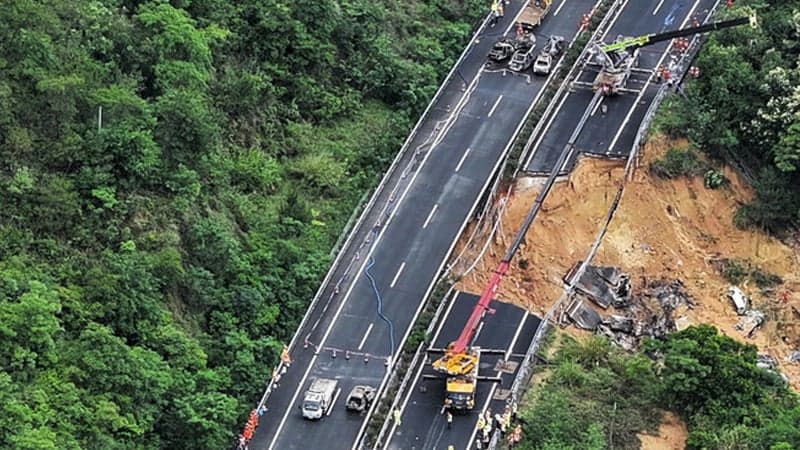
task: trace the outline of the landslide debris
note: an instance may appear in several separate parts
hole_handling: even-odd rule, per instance
[[[653,290],[653,279],[665,283],[678,282],[694,303],[692,308],[681,308],[681,324],[712,324],[731,337],[757,345],[759,351],[772,357],[796,389],[800,389],[800,363],[792,361],[793,352],[800,351],[800,242],[797,238],[781,240],[762,232],[738,229],[734,224],[734,212],[753,195],[747,181],[729,167],[717,168],[728,181],[716,189],[707,189],[702,176],[665,179],[646,169],[670,149],[689,149],[687,141],[673,141],[657,134],[646,144],[636,170],[592,264],[619,268],[630,274],[634,299],[642,296],[642,290]],[[584,157],[571,174],[556,184],[539,214],[498,293],[498,298],[523,306],[540,315],[563,293],[563,278],[575,263],[585,258],[600,228],[623,177],[624,162]],[[538,193],[541,180],[521,178],[517,181],[495,237],[474,270],[461,279],[457,287],[468,292],[480,292],[502,257]],[[764,313],[764,323],[749,336],[736,328],[741,319],[728,297],[731,285],[737,285],[751,300],[753,309]],[[730,266],[730,261],[736,261],[746,272],[732,284],[731,273],[719,269]],[[465,251],[477,256],[479,248]]]

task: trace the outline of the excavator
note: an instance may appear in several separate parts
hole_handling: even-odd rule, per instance
[[[623,88],[631,73],[636,70],[640,48],[661,42],[706,32],[719,30],[749,23],[753,28],[757,26],[756,16],[750,16],[724,21],[714,22],[703,25],[657,34],[651,34],[635,37],[619,37],[615,42],[607,44],[595,43],[592,51],[595,61],[588,64],[600,67],[600,71],[591,86],[587,83],[577,81],[572,84],[579,87],[590,87],[596,92],[600,90],[605,96],[609,96],[628,91]]]

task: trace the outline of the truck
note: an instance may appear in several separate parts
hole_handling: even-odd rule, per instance
[[[628,91],[624,87],[632,71],[641,70],[637,68],[640,48],[658,43],[675,39],[747,24],[754,28],[757,27],[757,20],[754,15],[725,21],[713,22],[707,24],[661,33],[656,33],[633,37],[620,36],[611,44],[594,43],[591,53],[595,61],[589,64],[601,67],[599,72],[591,86],[595,92],[600,91],[605,97]],[[582,82],[577,81],[572,84],[580,86]]]
[[[338,380],[322,378],[314,379],[305,394],[303,402],[301,406],[302,414],[304,418],[312,420],[320,419],[327,414],[330,409],[333,405],[338,386]]]
[[[488,56],[491,63],[498,63],[510,59],[508,66],[509,70],[520,72],[529,69],[536,58],[535,48],[536,40],[534,29],[540,25],[550,8],[553,0],[531,0],[523,9],[518,17],[516,38],[512,39],[502,36],[494,45]]]
[[[535,27],[540,26],[543,19],[549,11],[553,0],[530,0],[518,17],[518,21],[522,26],[525,32],[532,33]]]
[[[603,67],[594,80],[592,87],[595,92],[599,90],[606,96],[618,94],[622,90],[632,71],[638,66],[639,56],[639,48],[634,46],[628,47],[622,47],[613,51],[606,51],[598,46],[595,50],[598,59]],[[619,35],[614,44],[623,43],[633,38]]]
[[[533,73],[539,75],[549,75],[552,70],[554,59],[561,53],[563,49],[564,38],[560,36],[551,36],[545,46],[536,59],[533,66]]]
[[[441,371],[453,374],[446,379],[445,403],[451,410],[466,411],[471,410],[475,405],[475,397],[477,389],[478,374],[480,357],[480,348],[476,347],[472,347],[463,354],[466,358],[457,358],[457,360],[451,360],[449,369],[440,368]]]

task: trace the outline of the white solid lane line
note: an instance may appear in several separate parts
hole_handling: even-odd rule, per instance
[[[519,325],[504,357],[507,360],[513,351],[513,347],[514,347],[522,330],[524,325],[529,315],[527,312],[524,315],[522,320]]]
[[[363,337],[358,347],[359,352],[363,347],[374,325],[374,323],[370,323],[370,324]]]
[[[561,3],[556,10],[553,15],[553,16],[557,16],[563,7],[566,3],[566,0],[565,0],[561,2]]]
[[[437,341],[440,333],[445,323],[450,316],[450,313],[460,292],[456,291],[443,315],[439,321],[439,325],[430,341],[432,347]],[[427,362],[427,353],[423,358],[419,365],[419,368],[410,386],[416,386]],[[388,434],[389,438],[385,442],[382,448],[385,449],[390,445],[391,441],[397,427],[397,424],[393,422]],[[400,408],[402,412],[406,411],[406,406],[414,391],[413,389],[408,389],[405,397]]]
[[[591,112],[591,116],[594,116],[598,109],[602,103],[603,102],[603,98],[601,96],[600,102],[599,100]]]
[[[479,325],[478,329],[475,334],[473,338],[473,342],[477,342],[477,340],[484,326],[485,322],[486,321],[481,321]]]
[[[336,393],[328,410],[326,414],[326,416],[330,416],[335,406],[337,400],[341,392],[341,388],[338,388]]]
[[[428,226],[438,206],[438,204],[434,204],[422,227],[424,229]]]
[[[467,148],[459,162],[456,168],[455,167],[455,172],[458,172],[462,166],[464,162],[471,150],[470,148]]]
[[[665,0],[660,0],[652,14],[652,15],[656,15],[662,5],[663,5],[664,1]]]
[[[391,288],[393,288],[398,280],[406,264],[404,261],[400,266],[392,281],[390,285]]]
[[[503,95],[500,95],[497,99],[493,106],[489,112],[487,117],[491,117],[499,104],[503,97]]]

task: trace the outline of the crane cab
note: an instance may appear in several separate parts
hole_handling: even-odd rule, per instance
[[[475,406],[475,398],[477,386],[480,356],[480,348],[472,347],[461,353],[449,353],[433,363],[433,368],[438,371],[447,374],[445,398],[445,405],[452,410],[468,411]]]

